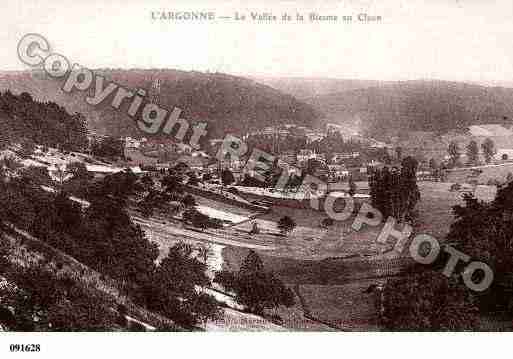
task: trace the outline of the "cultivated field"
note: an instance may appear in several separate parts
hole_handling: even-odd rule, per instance
[[[391,244],[383,245],[375,243],[380,228],[366,228],[358,233],[350,229],[351,220],[337,223],[329,231],[319,226],[321,220],[327,216],[320,212],[312,210],[302,210],[274,206],[271,212],[256,219],[262,233],[253,237],[254,243],[260,243],[262,238],[270,238],[269,242],[275,244],[276,249],[259,252],[267,269],[272,270],[291,286],[295,286],[303,300],[303,310],[310,314],[318,325],[329,325],[342,330],[360,329],[377,330],[377,319],[376,296],[374,292],[368,290],[370,286],[382,284],[387,277],[397,275],[408,266],[408,262],[393,258],[400,255],[391,249]],[[462,204],[462,192],[450,192],[451,183],[429,182],[419,182],[422,199],[417,206],[419,217],[416,231],[433,235],[443,243],[453,221],[452,207],[457,204]],[[242,247],[226,246],[222,252],[224,267],[236,270],[249,250]],[[276,226],[277,221],[284,215],[292,216],[298,225],[291,234],[285,237],[279,235]],[[477,186],[475,193],[477,198],[488,202],[494,198],[496,190],[495,186]],[[253,220],[235,227],[242,232],[250,231]],[[294,325],[294,312],[287,314],[283,311],[281,315],[289,319],[289,325]],[[296,318],[296,325],[303,323]]]
[[[497,180],[504,183],[509,173],[513,173],[513,163],[503,163],[501,164],[493,164],[473,167],[467,168],[463,168],[451,170],[447,172],[447,182],[466,183],[471,179],[477,180],[479,184],[487,184],[491,180]],[[473,169],[476,169],[482,171],[477,177],[472,177],[472,173]]]
[[[417,232],[429,234],[442,241],[449,232],[450,226],[454,219],[452,208],[454,205],[463,205],[462,193],[458,191],[449,191],[453,183],[437,182],[420,182],[419,186],[421,193],[421,200],[417,205],[419,215],[416,228]],[[478,185],[475,190],[475,195],[478,199],[489,202],[495,197],[496,187],[494,186]]]
[[[343,285],[331,285],[327,286],[319,285],[303,285],[298,288],[304,300],[305,305],[311,315],[340,329],[353,330],[378,330],[379,295],[377,291],[373,291],[368,289],[385,282],[382,280],[364,280]]]

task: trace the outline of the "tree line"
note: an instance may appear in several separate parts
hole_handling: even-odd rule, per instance
[[[67,112],[65,108],[60,106],[53,102],[40,102],[33,99],[31,95],[25,92],[17,95],[7,91],[0,94],[0,129],[2,133],[0,146],[4,146],[12,142],[19,142],[23,140],[50,147],[56,147],[68,151],[80,151],[86,149],[88,145],[87,134],[87,123],[85,117],[78,113],[71,114]]]

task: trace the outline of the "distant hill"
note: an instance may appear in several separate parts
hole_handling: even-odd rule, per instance
[[[307,99],[330,94],[377,86],[384,82],[373,80],[338,79],[326,78],[315,78],[293,77],[264,77],[253,77],[253,79],[283,92],[294,96],[299,99]]]
[[[510,124],[513,113],[513,88],[488,87],[464,83],[420,80],[402,82],[384,83],[378,86],[357,89],[317,96],[306,100],[325,114],[327,122],[358,126],[361,132],[378,139],[388,139],[393,136],[410,131],[433,131],[437,133],[444,133],[452,129],[462,129],[471,125],[488,124]]]
[[[162,106],[171,109],[176,106],[183,110],[182,117],[192,122],[205,121],[209,123],[209,135],[214,136],[221,136],[226,133],[242,133],[250,129],[257,129],[270,125],[285,122],[301,125],[313,125],[322,115],[311,106],[277,90],[249,79],[217,73],[206,73],[171,70],[132,70],[105,69],[94,71],[130,89],[142,88]],[[79,92],[71,95],[63,92],[60,88],[63,82],[46,78],[41,72],[0,72],[0,91],[9,89],[14,93],[29,92],[36,100],[47,101],[54,101],[71,112],[82,112],[87,119],[89,128],[101,134],[140,137],[145,135],[138,130],[133,120],[126,115],[126,109],[114,110],[109,106],[95,107],[88,105],[84,100],[85,94]],[[110,105],[113,94],[105,102]]]

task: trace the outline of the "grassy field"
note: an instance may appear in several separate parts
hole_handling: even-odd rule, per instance
[[[248,221],[218,230],[209,229],[204,232],[191,230],[164,218],[138,221],[150,239],[160,244],[161,256],[166,254],[169,247],[180,240],[190,243],[195,248],[206,245],[209,249],[209,257],[207,263],[210,269],[209,274],[213,276],[213,271],[223,268],[237,271],[250,249],[257,250],[266,268],[276,273],[289,285],[297,287],[309,312],[316,321],[304,316],[304,308],[297,305],[291,309],[280,308],[272,313],[280,315],[284,321],[284,326],[301,330],[328,330],[330,326],[342,329],[358,329],[373,330],[377,329],[375,304],[373,294],[364,292],[370,285],[382,283],[388,275],[396,275],[395,271],[389,271],[384,259],[398,257],[399,253],[392,251],[392,243],[384,244],[375,243],[381,227],[364,227],[359,233],[350,228],[354,217],[346,221],[338,222],[328,229],[319,226],[326,215],[313,209],[297,209],[281,206],[273,206],[272,210]],[[422,199],[418,204],[419,218],[416,231],[433,235],[442,242],[453,221],[452,206],[462,203],[461,192],[450,192],[451,183],[429,182],[419,182]],[[243,216],[252,216],[257,213],[235,206],[195,196],[198,204]],[[277,228],[278,219],[286,215],[292,217],[297,224],[296,228],[286,236],[280,234]],[[476,195],[483,200],[492,200],[495,194],[495,186],[477,186]],[[260,234],[249,234],[254,222],[258,223]],[[401,269],[400,263],[394,268]]]
[[[258,211],[252,211],[248,209],[238,206],[228,204],[224,202],[210,199],[196,195],[194,195],[195,200],[197,205],[201,208],[208,208],[212,209],[214,213],[211,213],[207,210],[205,214],[216,217],[216,210],[226,214],[226,218],[234,224],[248,219],[258,214]],[[226,219],[224,215],[222,219]]]
[[[271,211],[253,220],[232,227],[245,234],[251,230],[253,223],[257,223],[261,233],[252,237],[255,243],[265,239],[273,243],[277,249],[272,251],[273,255],[301,259],[320,259],[331,257],[372,256],[387,250],[388,246],[374,242],[378,232],[376,228],[365,228],[356,233],[351,227],[353,217],[346,221],[337,221],[331,226],[327,228],[321,226],[321,221],[328,216],[322,212],[311,209],[297,209],[281,206],[273,206]],[[295,221],[297,226],[288,235],[282,235],[276,226],[282,216],[289,216]]]
[[[417,232],[429,234],[442,241],[449,232],[450,226],[454,219],[452,210],[453,206],[463,204],[462,193],[456,191],[450,192],[451,183],[437,182],[420,182],[419,187],[421,194],[421,200],[416,207],[419,212],[419,215],[416,228]],[[488,202],[495,198],[496,186],[490,186],[480,185],[476,187],[475,195],[479,199]]]
[[[378,330],[378,323],[379,299],[376,292],[366,290],[371,286],[383,283],[383,280],[365,280],[343,285],[332,285],[328,286],[316,285],[302,285],[299,290],[307,308],[312,316],[341,329],[352,330]]]
[[[138,149],[127,149],[127,150],[124,155],[132,161],[127,161],[128,164],[133,165],[153,165],[159,162],[159,159],[156,157],[152,157],[146,156]]]
[[[452,170],[447,172],[447,182],[468,183],[471,179],[477,180],[479,184],[487,184],[489,180],[497,180],[501,182],[505,182],[508,174],[511,173],[513,174],[513,163],[502,163],[504,164],[487,165],[475,167],[483,172],[476,177],[471,177],[472,170],[468,168],[463,168]]]
[[[319,226],[320,221],[327,216],[320,212],[312,210],[299,210],[286,207],[273,207],[272,211],[260,217],[256,220],[263,233],[252,238],[255,243],[259,243],[264,238],[268,238],[268,243],[274,243],[277,249],[263,252],[259,251],[267,269],[273,271],[289,284],[297,285],[306,305],[312,316],[341,329],[377,330],[377,318],[376,299],[374,294],[365,292],[370,285],[383,283],[386,278],[378,277],[379,271],[356,264],[365,254],[375,259],[398,256],[396,252],[387,252],[391,247],[374,243],[381,228],[367,228],[358,233],[350,229],[351,220],[337,223],[328,231]],[[416,232],[432,234],[442,243],[454,220],[452,206],[463,203],[461,192],[450,192],[451,183],[429,182],[419,182],[422,200],[418,203],[419,218],[416,227]],[[236,271],[249,249],[228,246],[223,249],[223,262],[225,267]],[[292,216],[298,225],[292,233],[285,237],[279,236],[275,223],[284,215]],[[477,186],[475,193],[480,200],[489,201],[494,198],[496,190],[495,186]],[[249,231],[253,222],[248,222],[234,228],[241,231]],[[289,325],[293,325],[294,312],[291,313]],[[295,326],[302,322],[298,318]],[[370,279],[375,274],[376,278]]]

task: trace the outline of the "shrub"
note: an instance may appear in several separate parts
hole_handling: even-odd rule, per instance
[[[229,187],[227,191],[233,194],[238,195],[240,193],[238,189],[234,187]]]
[[[455,191],[459,191],[461,189],[461,185],[458,183],[454,183],[456,184],[451,185],[450,190],[451,192]]]
[[[146,328],[141,324],[137,322],[132,321],[129,323],[129,327],[128,330],[132,332],[145,332],[146,330]]]
[[[259,256],[254,251],[250,251],[248,255],[243,262],[238,273],[223,271],[217,273],[214,282],[221,284],[226,290],[235,292],[237,302],[245,306],[251,312],[258,314],[262,314],[265,309],[275,308],[281,305],[291,307],[294,303],[294,294],[284,283],[271,272],[265,271],[263,263]]]
[[[492,186],[497,186],[497,187],[502,185],[500,181],[496,179],[489,179],[487,183],[487,185]]]
[[[278,228],[282,234],[286,234],[292,231],[296,226],[296,224],[294,220],[288,216],[285,216],[281,218],[278,223]]]
[[[334,220],[331,218],[325,218],[321,221],[321,225],[325,227],[328,227],[333,225],[334,224]]]

